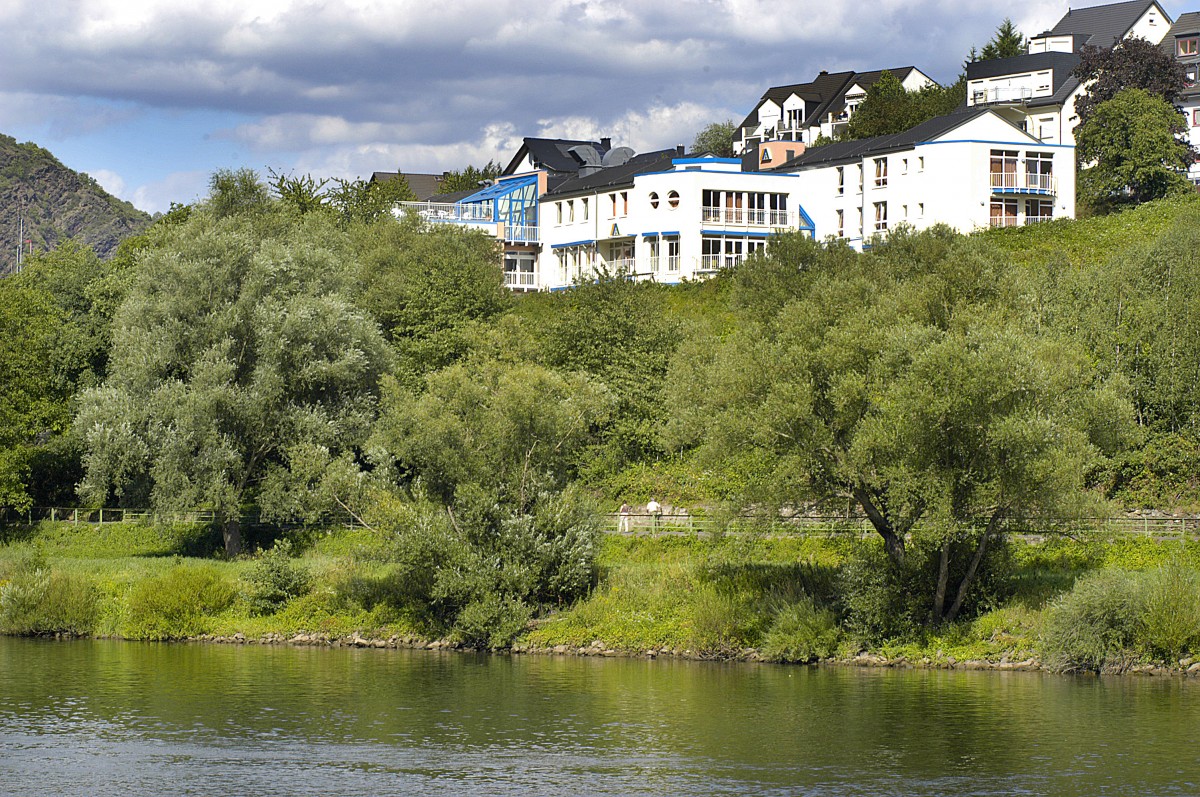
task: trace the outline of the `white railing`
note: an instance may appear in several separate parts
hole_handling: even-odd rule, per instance
[[[1004,215],[1000,216],[990,216],[990,225],[993,227],[1003,227],[1018,226],[1018,218],[1015,216]]]
[[[996,87],[988,89],[980,89],[972,91],[972,103],[976,105],[1007,102],[1021,102],[1033,98],[1033,90],[1029,88],[1015,87]]]
[[[621,273],[628,274],[634,272],[635,264],[634,258],[616,258],[605,261],[606,267],[613,273]]]
[[[714,273],[722,268],[731,268],[743,262],[745,256],[738,254],[711,254],[707,255],[701,255],[700,266],[696,273]]]
[[[490,222],[494,220],[493,202],[487,202],[465,204],[455,203],[405,202],[398,203],[398,210],[414,212],[424,219],[433,222]]]
[[[535,225],[510,225],[506,224],[503,228],[504,230],[503,237],[505,241],[517,243],[537,243],[539,240],[539,228]]]
[[[1037,216],[1031,216],[1027,215],[1024,220],[1024,225],[1029,225],[1053,220],[1053,217],[1049,215]]]
[[[786,227],[791,226],[789,211],[783,210],[728,208],[707,206],[702,208],[702,222],[712,224],[741,226]]]
[[[680,265],[680,259],[678,255],[673,256],[668,256],[666,259],[667,266],[666,268],[667,272],[678,272]]]
[[[1038,193],[1055,194],[1055,182],[1052,174],[1047,174],[1024,172],[991,172],[989,177],[992,190],[1018,191],[1026,191]]]
[[[504,274],[504,280],[505,286],[510,288],[517,287],[536,287],[537,284],[536,273],[524,271],[506,271]]]

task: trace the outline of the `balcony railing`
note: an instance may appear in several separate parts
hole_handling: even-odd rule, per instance
[[[535,225],[511,225],[505,224],[503,227],[503,238],[506,242],[519,243],[539,243],[539,228]]]
[[[635,269],[635,259],[630,257],[624,258],[615,258],[606,260],[605,265],[611,273],[621,273],[626,274],[633,273]]]
[[[706,206],[702,208],[702,222],[709,224],[740,226],[785,227],[791,226],[789,212],[785,210],[731,208]]]
[[[697,272],[709,274],[714,273],[722,268],[730,268],[738,265],[744,260],[745,256],[738,254],[708,254],[701,256],[700,267]]]
[[[680,259],[678,255],[670,256],[665,258],[666,262],[666,269],[668,273],[673,272],[678,272],[680,265]]]
[[[506,287],[513,288],[523,288],[536,287],[537,283],[536,275],[534,272],[522,271],[506,271],[504,274],[504,283]]]
[[[972,105],[979,105],[1000,103],[1023,102],[1033,98],[1033,90],[1029,88],[1017,87],[996,87],[989,89],[981,89],[972,91]]]
[[[398,203],[398,210],[416,212],[423,219],[433,222],[492,222],[494,218],[493,202],[489,201],[475,203],[464,204],[454,203],[406,202]]]
[[[990,226],[995,227],[1005,227],[1018,226],[1018,220],[1017,216],[1004,215],[1002,216],[990,216]]]
[[[1002,193],[1028,193],[1052,195],[1056,193],[1056,186],[1053,174],[1023,172],[991,172],[990,177],[990,184],[993,192]]]

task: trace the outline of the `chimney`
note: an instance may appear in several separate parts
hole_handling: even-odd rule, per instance
[[[611,149],[611,137],[602,137],[600,140],[600,145],[601,149],[606,150]]]
[[[685,145],[677,145],[676,150],[678,157],[684,157],[686,153]]]

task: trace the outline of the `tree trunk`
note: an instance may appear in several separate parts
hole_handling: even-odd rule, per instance
[[[240,525],[240,519],[235,516],[230,517],[224,517],[221,522],[221,526],[225,550],[226,555],[231,558],[240,554],[242,550],[242,535]]]
[[[938,576],[933,609],[933,622],[938,625],[943,619],[946,590],[948,585],[949,569],[949,557],[952,539],[948,537],[943,543],[940,555]]]
[[[954,602],[946,616],[946,620],[952,622],[957,616],[961,608],[968,590],[975,578],[978,568],[991,538],[997,531],[1003,519],[1004,514],[1003,510],[997,510],[989,521],[960,585]]]
[[[887,518],[876,506],[865,488],[860,486],[853,489],[853,494],[855,499],[863,509],[875,529],[885,542],[885,548],[892,561],[898,565],[903,565],[906,553],[904,537],[896,532]]]

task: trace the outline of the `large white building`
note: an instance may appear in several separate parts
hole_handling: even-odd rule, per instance
[[[829,144],[808,150],[778,168],[799,178],[799,195],[813,223],[815,237],[843,239],[860,249],[901,222],[919,230],[941,223],[965,233],[991,226],[1013,226],[1074,215],[1075,195],[1074,146],[1041,142],[989,109],[979,108],[933,119],[902,133],[870,139]]]
[[[1052,29],[1030,38],[1027,54],[967,64],[967,106],[975,108],[988,107],[1045,143],[1075,145],[1074,129],[1078,122],[1074,104],[1087,89],[1071,74],[1080,62],[1079,50],[1085,45],[1108,49],[1123,39],[1138,37],[1160,44],[1171,25],[1171,19],[1156,0],[1133,0],[1126,2],[1070,10]]]
[[[1189,12],[1180,16],[1161,43],[1161,47],[1184,66],[1187,86],[1177,103],[1185,117],[1189,141],[1194,148],[1200,151],[1200,12]],[[1200,187],[1200,160],[1189,169],[1189,178]]]

